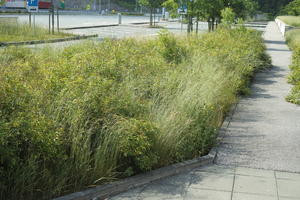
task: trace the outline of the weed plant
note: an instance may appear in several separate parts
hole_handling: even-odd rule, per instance
[[[292,65],[290,67],[292,71],[290,75],[289,76],[289,83],[293,84],[294,86],[291,92],[286,99],[290,102],[297,104],[300,104],[300,30],[296,29],[287,32],[286,37],[288,44],[293,51]]]
[[[18,42],[22,41],[39,40],[51,39],[68,37],[72,35],[71,34],[61,33],[57,33],[53,35],[49,33],[48,29],[47,29],[37,26],[35,28],[31,27],[27,24],[16,24],[0,22],[0,42]]]
[[[0,50],[0,199],[48,199],[146,171],[207,154],[215,142],[217,131],[231,105],[236,102],[239,95],[247,92],[249,83],[255,71],[267,66],[269,61],[260,34],[256,31],[243,28],[231,29],[223,29],[200,36],[177,37],[163,31],[157,39],[140,40],[128,39],[114,41],[106,40],[101,43],[88,42],[68,47],[60,51],[48,47],[35,52],[27,48],[8,47]]]

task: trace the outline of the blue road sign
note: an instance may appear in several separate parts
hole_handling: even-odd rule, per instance
[[[29,12],[37,12],[38,10],[38,4],[39,0],[27,0],[27,8]]]
[[[27,0],[27,6],[30,7],[38,7],[38,0]]]

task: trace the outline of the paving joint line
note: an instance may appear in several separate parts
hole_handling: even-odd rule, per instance
[[[234,189],[235,185],[236,173],[236,168],[235,166],[234,171],[233,181],[231,193],[231,198],[229,199],[233,200]]]
[[[279,200],[279,195],[278,188],[278,184],[277,180],[276,171],[272,172],[274,173],[275,183],[276,188],[277,200]]]

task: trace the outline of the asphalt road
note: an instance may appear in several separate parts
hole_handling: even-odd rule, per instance
[[[103,25],[112,24],[116,24],[118,23],[118,19],[117,15],[108,16],[96,15],[69,15],[63,14],[65,15],[60,15],[59,19],[59,23],[61,28],[65,28],[83,26]],[[130,23],[134,23],[145,22],[149,21],[149,18],[144,16],[122,16],[122,23],[126,24]],[[36,24],[44,27],[48,27],[49,21],[49,16],[44,13],[40,13],[42,14],[37,14],[35,18],[36,22]],[[9,16],[18,17],[18,21],[22,23],[29,23],[29,16],[24,14],[20,14],[22,15],[0,15],[3,16]],[[55,21],[56,22],[57,19],[55,15]],[[57,24],[55,23],[55,27]]]

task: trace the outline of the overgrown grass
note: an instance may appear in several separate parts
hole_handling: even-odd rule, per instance
[[[176,37],[167,33],[162,33],[159,38],[143,41],[131,39],[113,41],[107,40],[102,43],[85,43],[69,47],[61,51],[49,48],[36,52],[26,48],[11,47],[0,50],[0,199],[49,199],[53,197],[149,170],[206,154],[214,144],[217,130],[230,107],[237,99],[239,94],[247,92],[247,86],[254,72],[269,64],[261,37],[258,32],[241,28],[232,30],[220,29],[213,33],[188,37]]]
[[[278,18],[287,24],[291,25],[289,26],[300,27],[300,16],[279,16]]]
[[[300,104],[300,30],[296,29],[287,32],[286,37],[288,44],[293,51],[292,65],[290,67],[292,71],[289,77],[289,83],[293,84],[294,86],[291,92],[287,98],[288,101],[296,104]]]
[[[0,42],[17,42],[24,41],[39,40],[52,39],[59,38],[63,38],[72,36],[71,34],[61,33],[57,33],[57,32],[53,35],[49,33],[48,29],[46,29],[38,26],[37,25],[35,29],[27,24],[16,24],[0,22]]]

